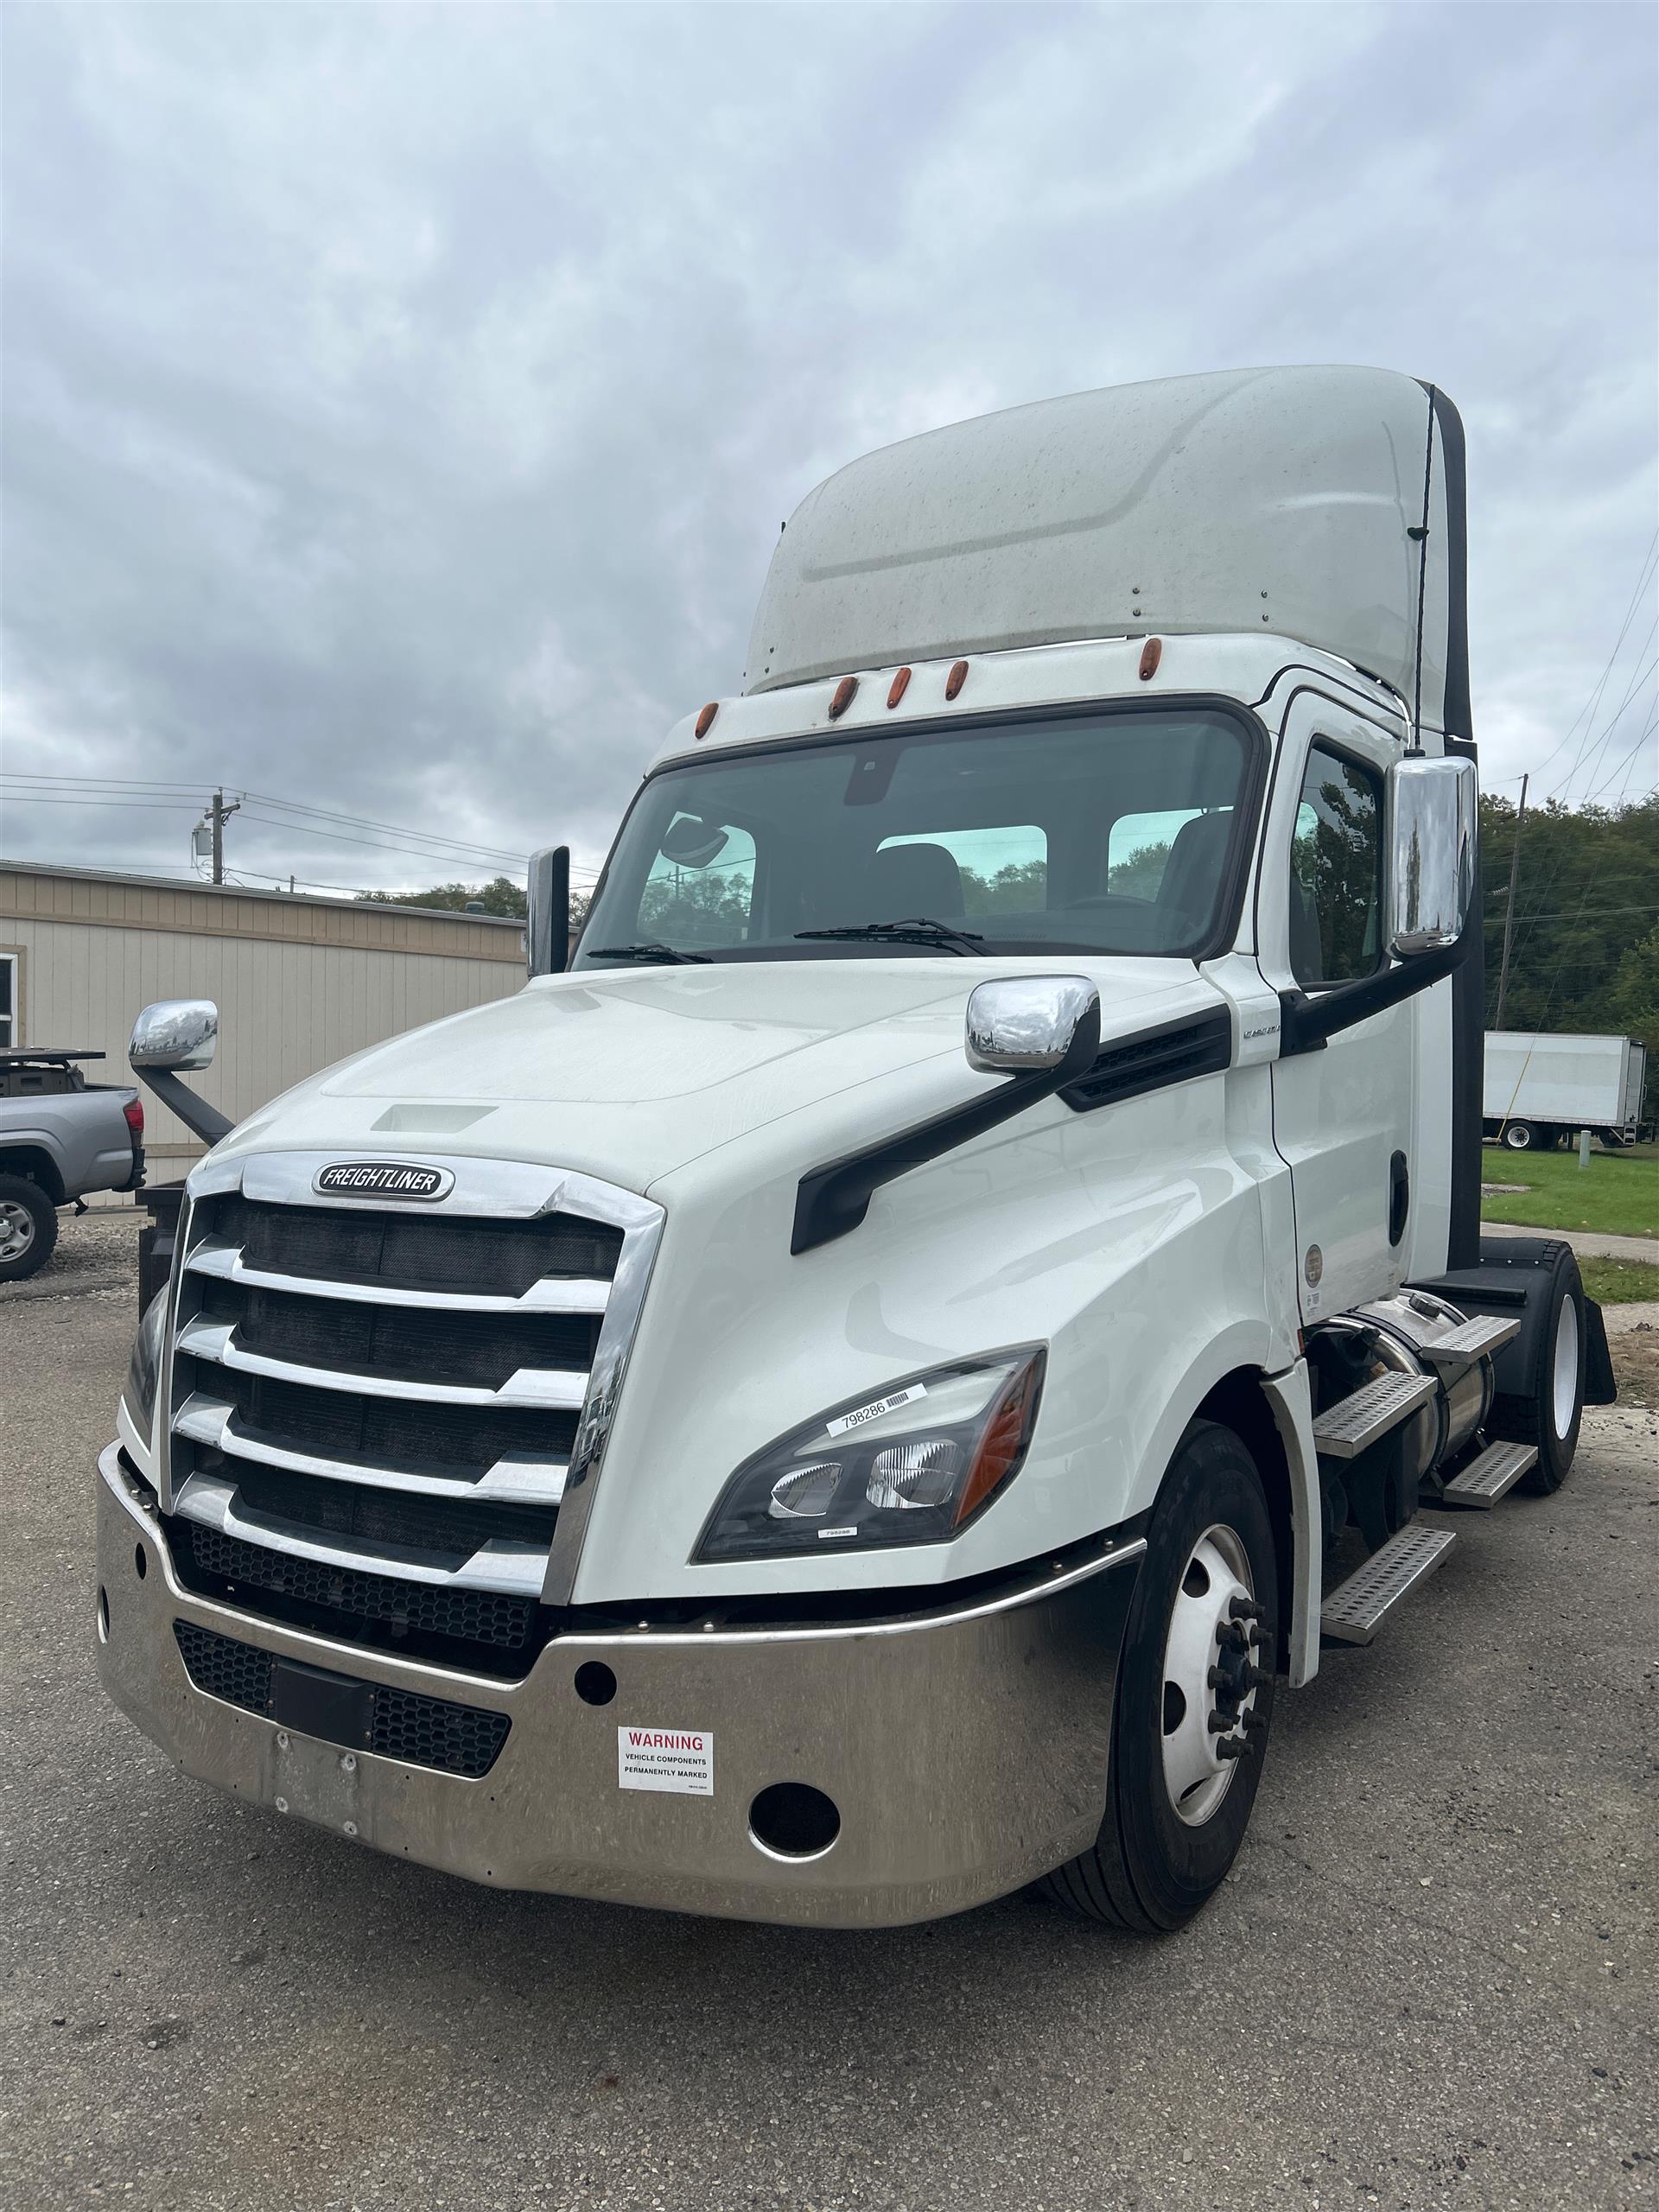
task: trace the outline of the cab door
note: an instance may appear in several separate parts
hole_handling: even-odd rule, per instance
[[[1273,1071],[1274,1142],[1292,1171],[1300,1305],[1305,1324],[1363,1302],[1404,1279],[1410,1208],[1417,1024],[1410,999],[1335,1034],[1321,1047],[1278,1059]],[[1311,995],[1374,973],[1388,961],[1384,896],[1386,772],[1401,747],[1376,727],[1314,695],[1303,693],[1287,715],[1258,889],[1258,944],[1264,977],[1278,990],[1296,987]]]

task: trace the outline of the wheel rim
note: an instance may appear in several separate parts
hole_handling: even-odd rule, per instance
[[[1504,1132],[1504,1141],[1508,1149],[1524,1150],[1530,1147],[1531,1131],[1523,1125],[1510,1125]]]
[[[1579,1324],[1576,1303],[1570,1294],[1563,1297],[1557,1319],[1553,1365],[1553,1416],[1556,1438],[1565,1440],[1571,1430],[1578,1400]]]
[[[1235,1529],[1215,1523],[1198,1538],[1185,1564],[1172,1608],[1164,1656],[1161,1713],[1163,1772],[1172,1808],[1187,1826],[1200,1827],[1213,1816],[1231,1785],[1256,1695],[1252,1662],[1261,1655],[1246,1648],[1255,1637],[1255,1600],[1248,1554]]]
[[[26,1207],[13,1200],[0,1200],[0,1264],[18,1259],[28,1250],[35,1240],[35,1228],[33,1217]]]

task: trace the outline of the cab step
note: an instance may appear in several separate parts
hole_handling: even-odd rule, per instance
[[[1462,1373],[1483,1357],[1490,1356],[1511,1341],[1520,1332],[1521,1323],[1518,1319],[1478,1315],[1462,1323],[1457,1329],[1438,1338],[1421,1341],[1415,1347],[1417,1357],[1448,1380]]]
[[[1452,1531],[1432,1529],[1413,1522],[1389,1538],[1357,1571],[1323,1599],[1319,1627],[1323,1637],[1353,1645],[1369,1645],[1387,1615],[1438,1568],[1457,1540]]]
[[[1471,1464],[1444,1485],[1440,1497],[1443,1504],[1490,1510],[1537,1463],[1537,1446],[1519,1442],[1498,1441],[1487,1446]]]
[[[1383,1435],[1410,1417],[1435,1391],[1437,1385],[1433,1376],[1389,1374],[1368,1383],[1320,1413],[1313,1423],[1316,1452],[1322,1457],[1346,1460],[1357,1457]]]

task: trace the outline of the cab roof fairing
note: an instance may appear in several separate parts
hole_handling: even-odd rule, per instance
[[[1467,734],[1461,427],[1446,399],[1409,376],[1372,368],[1307,367],[1234,371],[1118,387],[1033,404],[926,433],[856,460],[810,492],[780,536],[757,610],[745,683],[751,696],[865,670],[1117,635],[1277,634],[1372,672],[1420,710],[1423,728]]]

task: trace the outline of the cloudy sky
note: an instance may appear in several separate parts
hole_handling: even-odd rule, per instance
[[[412,886],[470,876],[559,836],[595,864],[644,759],[673,717],[740,682],[750,613],[782,517],[829,470],[873,446],[981,410],[1101,384],[1261,362],[1376,362],[1437,379],[1460,404],[1470,436],[1476,724],[1489,785],[1615,799],[1655,784],[1656,12],[1644,4],[1300,6],[18,6],[3,10],[3,682],[6,854],[184,873],[191,823],[214,782],[249,791],[226,849],[248,880]],[[448,844],[410,852],[404,825]]]

